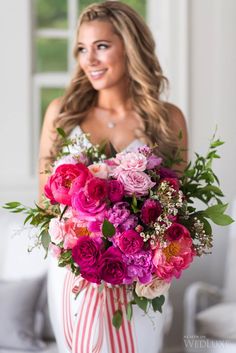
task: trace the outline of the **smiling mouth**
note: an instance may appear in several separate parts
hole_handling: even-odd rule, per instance
[[[98,79],[102,77],[105,73],[107,70],[108,69],[104,69],[100,70],[94,70],[89,72],[90,77],[93,79]]]

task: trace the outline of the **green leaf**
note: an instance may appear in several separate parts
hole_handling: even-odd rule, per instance
[[[113,316],[112,321],[113,326],[117,329],[119,329],[122,323],[122,312],[120,309],[116,311],[115,312]]]
[[[98,288],[98,292],[101,293],[103,290],[105,286],[103,281],[99,286]]]
[[[127,304],[126,311],[127,320],[131,321],[133,313],[132,303],[130,302]]]
[[[42,231],[41,234],[41,242],[45,250],[48,251],[48,249],[51,239],[48,232],[46,231]]]
[[[21,206],[23,205],[19,202],[9,202],[7,203],[2,207],[8,209],[16,208],[20,206]]]
[[[111,223],[106,219],[105,218],[102,226],[102,232],[105,238],[106,237],[112,237],[116,232],[116,230],[113,224]]]
[[[165,301],[165,299],[164,295],[162,295],[153,299],[152,300],[152,305],[153,309],[155,312],[158,311],[161,313],[162,313],[162,307]]]
[[[214,148],[222,145],[226,142],[221,141],[218,139],[217,140],[212,142],[210,146],[212,148]]]
[[[136,209],[137,207],[137,199],[135,195],[136,194],[133,194],[132,199],[132,204]]]
[[[139,297],[134,290],[133,293],[135,302],[142,310],[146,312],[148,303],[148,299],[144,297]]]
[[[207,208],[204,212],[204,214],[210,218],[215,215],[222,214],[226,211],[228,204],[218,204]]]
[[[234,220],[228,215],[223,214],[219,213],[217,214],[211,215],[209,218],[216,224],[222,226],[226,226],[234,222]]]
[[[56,129],[59,135],[65,139],[67,136],[65,132],[62,128],[58,128]]]

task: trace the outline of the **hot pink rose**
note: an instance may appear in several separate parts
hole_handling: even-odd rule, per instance
[[[150,177],[145,173],[141,171],[142,172],[136,171],[121,171],[123,172],[119,173],[118,180],[124,185],[125,193],[125,194],[130,196],[134,195],[139,196],[147,195],[149,191],[156,183],[151,181]]]
[[[81,184],[85,183],[88,175],[88,171],[87,167],[82,164],[64,164],[57,167],[54,173],[50,176],[44,189],[46,197],[50,199],[52,203],[58,202],[59,203],[70,206],[71,204],[71,192],[70,194],[72,184],[74,180],[78,177],[83,181]]]
[[[167,229],[166,234],[169,240],[177,240],[181,238],[182,237],[190,237],[190,234],[187,228],[182,225],[178,223],[174,223]]]
[[[79,212],[80,216],[83,215],[93,216],[96,215],[104,210],[106,206],[106,204],[104,200],[95,200],[88,197],[82,189],[81,191],[72,195],[72,206],[75,210]]]
[[[133,230],[126,230],[128,231],[124,231],[120,236],[118,241],[118,245],[122,252],[128,255],[134,254],[141,250],[141,249],[143,246],[143,240],[139,233]]]
[[[101,257],[99,270],[101,274],[101,278],[108,283],[114,285],[118,284],[122,284],[125,277],[126,277],[127,269],[125,264],[122,259],[122,254],[119,249],[115,248],[112,245]]]
[[[99,259],[100,255],[100,246],[99,242],[95,239],[91,238],[87,236],[82,236],[84,237],[80,237],[77,241],[77,244],[73,247],[72,252],[72,257],[77,264],[82,268],[90,267],[95,265]]]
[[[118,202],[122,200],[124,195],[124,187],[122,183],[120,181],[116,180],[109,180],[108,183],[108,196],[112,203],[113,202]]]
[[[160,202],[151,199],[147,199],[144,203],[141,210],[141,218],[142,220],[145,224],[149,224],[155,222],[156,220],[160,215],[162,211],[162,208]]]
[[[85,190],[86,190],[86,193],[89,199],[97,201],[102,201],[106,199],[107,197],[108,189],[108,185],[106,180],[100,178],[94,177],[87,182]]]

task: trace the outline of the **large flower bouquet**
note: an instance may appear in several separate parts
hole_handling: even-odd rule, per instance
[[[223,142],[213,139],[206,157],[197,156],[194,165],[190,163],[180,178],[170,167],[179,159],[166,159],[165,163],[153,150],[146,146],[141,147],[134,151],[117,153],[111,158],[106,158],[104,147],[84,145],[84,135],[68,140],[60,128],[58,131],[64,139],[64,147],[53,166],[52,171],[45,186],[42,204],[30,209],[17,202],[9,202],[4,206],[14,212],[23,212],[27,215],[25,222],[38,227],[37,244],[44,246],[46,253],[50,252],[57,258],[59,266],[65,266],[76,275],[98,286],[100,291],[105,286],[117,285],[126,287],[129,292],[129,301],[126,309],[128,320],[132,318],[132,305],[136,304],[146,312],[150,304],[154,311],[160,311],[164,302],[164,295],[168,289],[173,277],[179,278],[183,270],[189,267],[195,256],[199,256],[208,252],[212,246],[212,231],[209,220],[220,225],[230,224],[233,220],[224,213],[227,206],[221,202],[222,193],[218,186],[218,180],[211,167],[213,159],[218,157],[217,148]],[[118,328],[122,323],[121,311],[114,312],[113,325]],[[194,205],[195,199],[199,199],[207,206],[202,210],[197,210]]]

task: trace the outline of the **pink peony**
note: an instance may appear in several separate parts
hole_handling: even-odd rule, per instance
[[[77,264],[82,268],[86,268],[90,266],[94,266],[97,262],[99,260],[100,254],[100,246],[99,242],[95,239],[91,238],[88,236],[82,236],[84,237],[80,237],[77,241],[77,244],[73,247],[72,252],[72,257]]]
[[[106,179],[108,178],[108,174],[109,170],[108,165],[105,163],[95,163],[93,164],[88,166],[88,168],[93,175],[99,178]]]
[[[148,225],[156,221],[159,216],[161,215],[162,209],[160,202],[151,199],[147,199],[144,203],[141,210],[141,218],[144,223]]]
[[[111,202],[118,202],[122,200],[124,195],[124,187],[122,183],[120,181],[116,180],[109,180],[108,183],[108,196]]]
[[[150,177],[145,173],[141,171],[121,171],[123,172],[119,173],[118,179],[124,186],[125,194],[131,197],[134,193],[134,195],[139,196],[147,195],[149,191],[156,183],[151,181]]]
[[[172,241],[168,243],[167,247],[163,249],[158,247],[156,249],[154,252],[153,263],[156,268],[156,273],[159,278],[169,281],[174,277],[179,278],[183,270],[189,267],[190,264],[193,260],[193,256],[196,254],[192,248],[192,240],[190,236],[185,236],[183,235],[177,240]]]
[[[49,225],[49,229],[48,231],[51,238],[51,241],[56,244],[57,244],[61,243],[64,239],[65,234],[64,231],[64,222],[59,220],[58,218],[52,218],[50,221]]]
[[[141,250],[141,249],[143,246],[143,240],[139,233],[133,230],[127,230],[122,233],[119,238],[118,243],[119,248],[121,249],[123,253],[128,254],[134,254]]]
[[[127,271],[126,266],[122,259],[122,254],[118,249],[111,246],[102,256],[100,262],[99,270],[101,274],[101,279],[102,279],[108,283],[113,284],[111,285],[122,284],[123,282]]]
[[[81,181],[81,184],[85,183],[88,176],[88,171],[87,167],[82,164],[64,164],[57,167],[55,171],[49,178],[46,184],[44,189],[46,197],[50,199],[52,203],[58,202],[59,203],[70,206],[71,204],[71,192],[70,194],[72,184],[75,179],[79,177]]]

